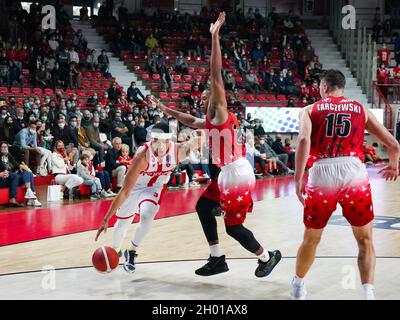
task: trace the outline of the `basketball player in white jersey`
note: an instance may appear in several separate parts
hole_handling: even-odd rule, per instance
[[[101,225],[98,230],[96,237],[96,241],[101,233],[107,231],[109,221],[114,214],[118,217],[113,234],[113,247],[122,257],[121,245],[126,233],[127,229],[132,222],[135,215],[140,214],[140,221],[128,248],[124,253],[125,261],[123,265],[125,271],[129,273],[135,273],[135,260],[137,250],[150,229],[153,220],[159,209],[166,183],[169,181],[171,174],[179,162],[187,158],[191,147],[197,143],[197,139],[193,136],[190,141],[178,144],[171,141],[172,135],[169,131],[168,125],[160,123],[153,126],[151,133],[151,141],[140,147],[134,157],[132,164],[129,168],[122,188],[108,210]]]
[[[343,96],[346,81],[344,75],[339,70],[327,70],[321,79],[320,91],[322,99],[303,110],[301,117],[300,132],[296,154],[296,169],[295,178],[297,195],[304,207],[304,223],[306,228],[303,242],[298,251],[296,265],[296,273],[292,283],[291,297],[295,300],[304,300],[306,296],[304,278],[308,272],[315,258],[316,250],[324,229],[338,204],[342,207],[344,216],[350,224],[359,248],[358,263],[362,285],[364,290],[364,298],[370,300],[374,299],[374,273],[376,261],[372,237],[372,232],[374,215],[370,184],[367,171],[364,163],[363,145],[365,129],[374,136],[377,140],[387,147],[389,163],[382,171],[386,180],[397,180],[400,149],[397,141],[383,125],[378,122],[374,115],[360,104]],[[310,170],[307,184],[303,185],[303,177],[307,162],[312,166]]]

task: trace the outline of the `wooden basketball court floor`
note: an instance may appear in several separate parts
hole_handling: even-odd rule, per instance
[[[264,195],[255,204],[254,212],[249,215],[245,225],[251,229],[261,244],[270,250],[280,249],[284,258],[268,278],[258,279],[253,275],[258,261],[225,233],[222,218],[218,216],[218,223],[221,247],[228,260],[230,271],[213,277],[203,278],[195,275],[194,270],[202,265],[210,253],[196,214],[192,213],[156,220],[150,233],[140,248],[136,273],[129,275],[121,267],[109,274],[100,274],[91,267],[91,254],[99,245],[111,245],[112,228],[95,243],[94,239],[96,231],[92,230],[19,243],[0,247],[0,299],[170,299],[174,300],[199,299],[288,299],[295,263],[295,256],[303,235],[302,209],[294,193],[293,178],[281,178],[257,184],[257,192]],[[341,212],[338,208],[325,231],[313,267],[306,280],[308,299],[361,299],[362,295],[357,266],[357,247],[350,228],[341,216]],[[377,299],[400,299],[400,182],[385,182],[374,171],[371,180],[376,215],[374,233],[377,261],[375,286]],[[186,203],[188,196],[180,196],[177,192],[175,201]],[[126,243],[132,235],[134,223],[127,234]],[[164,209],[168,209],[171,203],[163,203]],[[100,218],[105,212],[96,212]]]

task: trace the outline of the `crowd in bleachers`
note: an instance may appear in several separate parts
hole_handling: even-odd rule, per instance
[[[223,73],[228,101],[239,109],[244,104],[270,104],[276,106],[290,106],[303,107],[319,98],[318,82],[322,67],[303,29],[301,20],[291,12],[280,16],[274,9],[268,17],[263,17],[258,10],[250,8],[245,15],[239,10],[228,14],[227,22],[221,31],[221,43],[223,54]],[[199,16],[192,16],[178,12],[170,13],[157,10],[151,15],[146,15],[144,11],[128,20],[119,21],[115,19],[95,19],[94,25],[110,44],[110,49],[130,67],[150,90],[172,106],[178,105],[183,101],[188,102],[191,108],[197,104],[195,88],[195,80],[200,92],[207,86],[208,76],[208,58],[210,54],[210,39],[208,30],[210,21],[217,16],[217,10],[204,7]]]
[[[162,120],[182,130],[183,126],[164,116],[148,96],[144,96],[134,81],[125,92],[108,72],[109,60],[105,52],[97,54],[89,48],[81,32],[72,29],[62,7],[57,8],[57,30],[42,31],[39,26],[40,7],[32,6],[29,14],[20,9],[11,16],[18,32],[2,34],[2,65],[17,67],[21,76],[10,76],[10,68],[0,90],[0,132],[1,150],[0,187],[10,187],[10,205],[23,205],[16,200],[16,188],[20,185],[25,186],[28,205],[41,206],[35,194],[34,176],[53,174],[55,183],[61,185],[64,197],[74,199],[76,187],[87,185],[91,199],[111,197],[122,185],[125,174],[136,148],[148,140],[148,129]],[[256,138],[247,142],[251,153],[250,159],[256,172],[265,176],[294,172],[294,154],[289,141],[282,142],[278,134],[274,140],[262,129],[262,121],[243,114],[245,103],[279,101],[289,106],[303,106],[319,98],[318,75],[322,68],[301,26],[301,20],[291,13],[282,17],[273,11],[269,17],[263,19],[258,10],[250,10],[244,15],[239,12],[231,14],[221,40],[223,51],[223,73],[229,106],[237,116],[243,130],[254,129]],[[200,104],[201,93],[208,85],[208,57],[210,53],[208,30],[209,22],[216,16],[216,11],[204,8],[199,16],[182,15],[177,12],[171,14],[158,11],[151,17],[139,16],[137,20],[127,19],[125,10],[121,10],[120,21],[112,19],[104,8],[93,22],[106,37],[116,32],[116,36],[110,37],[110,48],[139,74],[156,96],[198,117],[204,117]],[[188,161],[179,165],[168,185],[172,188],[182,187],[182,171],[186,171],[190,187],[197,187],[199,178],[207,179],[210,175],[207,163]],[[29,37],[22,30],[35,30],[34,35]],[[192,159],[199,157],[194,152]]]

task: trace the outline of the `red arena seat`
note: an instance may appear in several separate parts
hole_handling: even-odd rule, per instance
[[[179,99],[179,93],[173,92],[171,92],[170,95],[171,99],[175,99],[173,100],[178,99]]]

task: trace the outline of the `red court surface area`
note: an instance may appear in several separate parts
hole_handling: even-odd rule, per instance
[[[8,245],[58,236],[93,230],[97,229],[101,222],[109,206],[111,200],[106,200],[71,204],[55,204],[48,208],[25,210],[14,212],[0,214],[0,246]],[[156,219],[166,218],[195,212],[196,203],[204,190],[204,188],[166,192]],[[272,179],[262,179],[257,181],[253,196],[254,201],[259,201],[263,200],[289,196],[295,194],[295,184],[292,176]],[[373,169],[369,172],[376,177],[377,169]],[[114,225],[115,221],[115,217],[110,220],[110,226]],[[138,222],[140,217],[136,216],[134,222]]]

